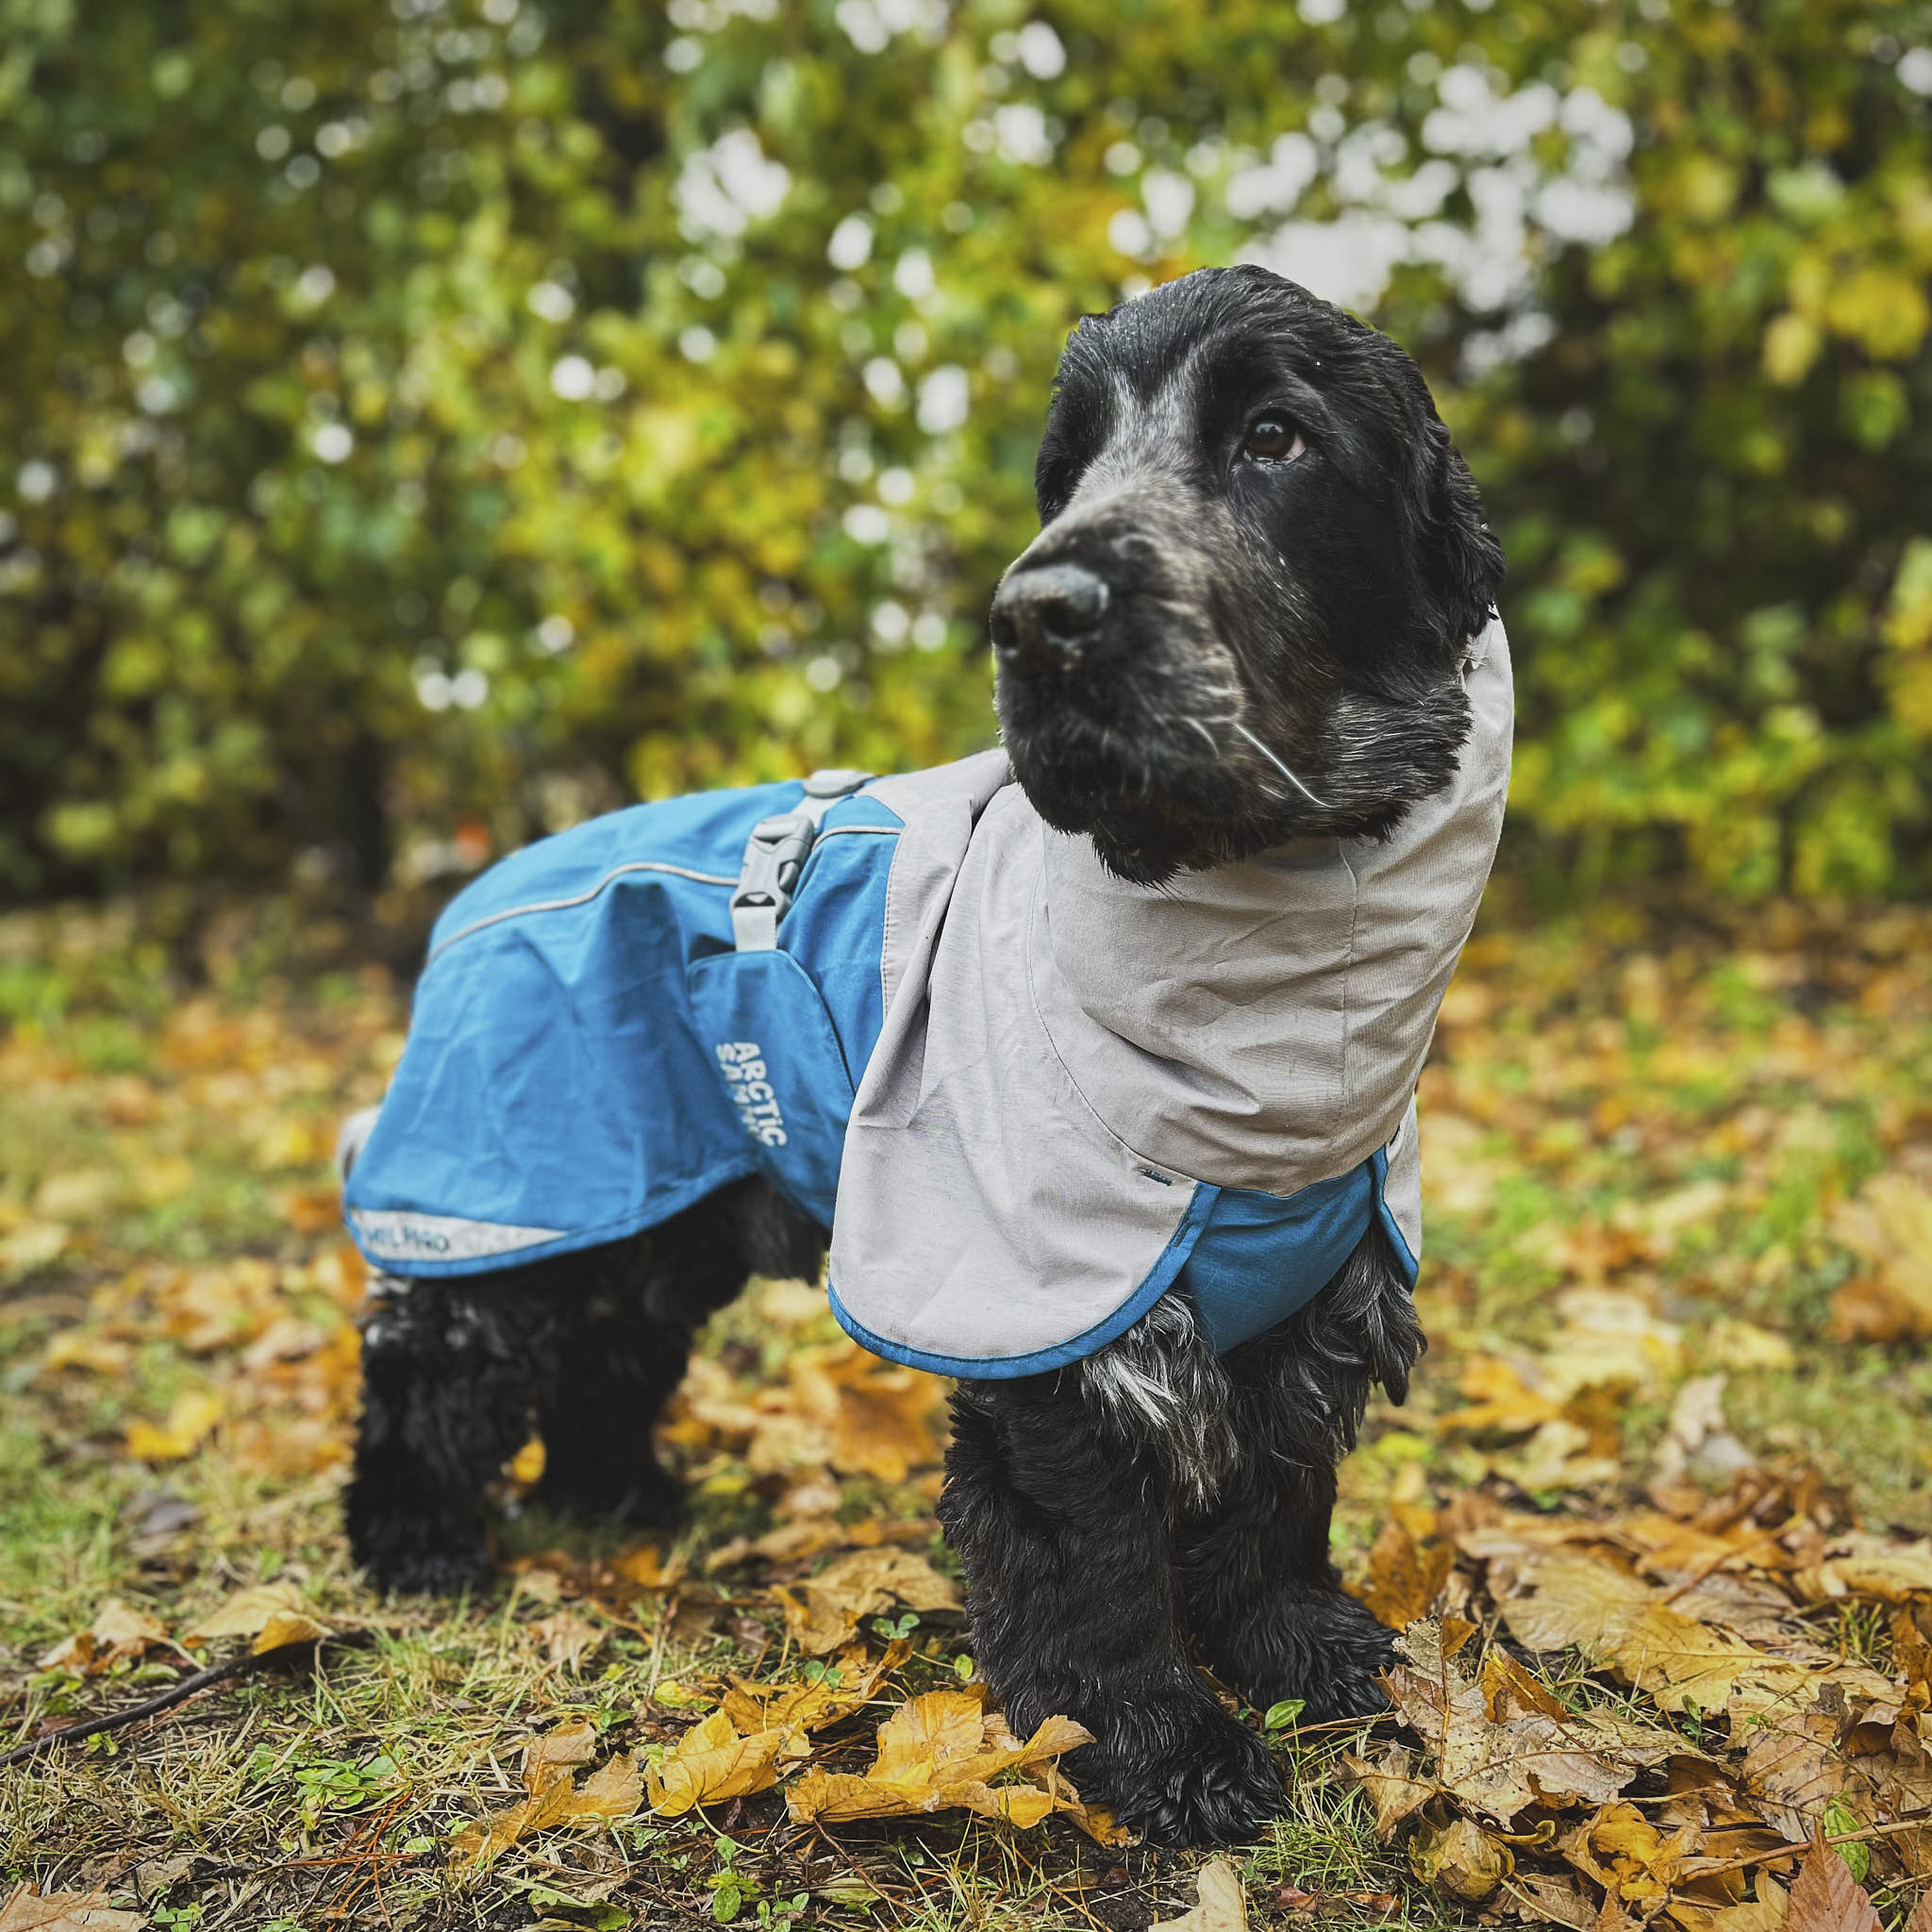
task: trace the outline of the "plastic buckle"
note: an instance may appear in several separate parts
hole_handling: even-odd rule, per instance
[[[768,949],[774,945],[777,925],[791,903],[792,892],[818,830],[812,818],[803,811],[793,811],[763,819],[754,827],[747,843],[741,875],[729,902],[735,942],[740,950]]]
[[[804,792],[808,799],[833,800],[852,794],[872,779],[873,774],[852,769],[830,769],[813,773],[804,780]]]

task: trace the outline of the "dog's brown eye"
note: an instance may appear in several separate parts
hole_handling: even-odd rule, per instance
[[[1244,443],[1244,453],[1253,458],[1278,459],[1291,458],[1299,454],[1302,446],[1300,436],[1294,425],[1283,416],[1266,414],[1257,418],[1249,427]]]

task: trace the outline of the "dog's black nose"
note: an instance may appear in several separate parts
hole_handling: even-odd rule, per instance
[[[1002,664],[1028,674],[1058,672],[1074,664],[1108,608],[1109,588],[1100,576],[1075,563],[1060,562],[1024,568],[1008,574],[996,593],[990,619],[993,650]]]

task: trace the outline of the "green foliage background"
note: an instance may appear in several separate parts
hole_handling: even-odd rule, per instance
[[[227,0],[223,7],[0,0],[0,891],[30,896],[138,878],[353,862],[365,879],[436,871],[626,798],[840,762],[897,769],[968,751],[992,736],[981,617],[997,572],[1031,533],[1031,451],[1063,331],[1133,285],[1259,248],[1289,274],[1341,251],[1365,312],[1423,359],[1508,546],[1523,723],[1511,839],[1517,864],[1575,890],[1621,870],[1686,868],[1729,892],[1871,892],[1925,884],[1932,707],[1932,6],[1867,0]]]

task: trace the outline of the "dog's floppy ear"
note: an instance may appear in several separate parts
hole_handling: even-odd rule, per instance
[[[1412,474],[1412,503],[1422,572],[1432,601],[1440,614],[1443,641],[1454,648],[1484,629],[1507,570],[1501,545],[1483,521],[1480,491],[1431,403],[1425,403],[1423,431]]]

